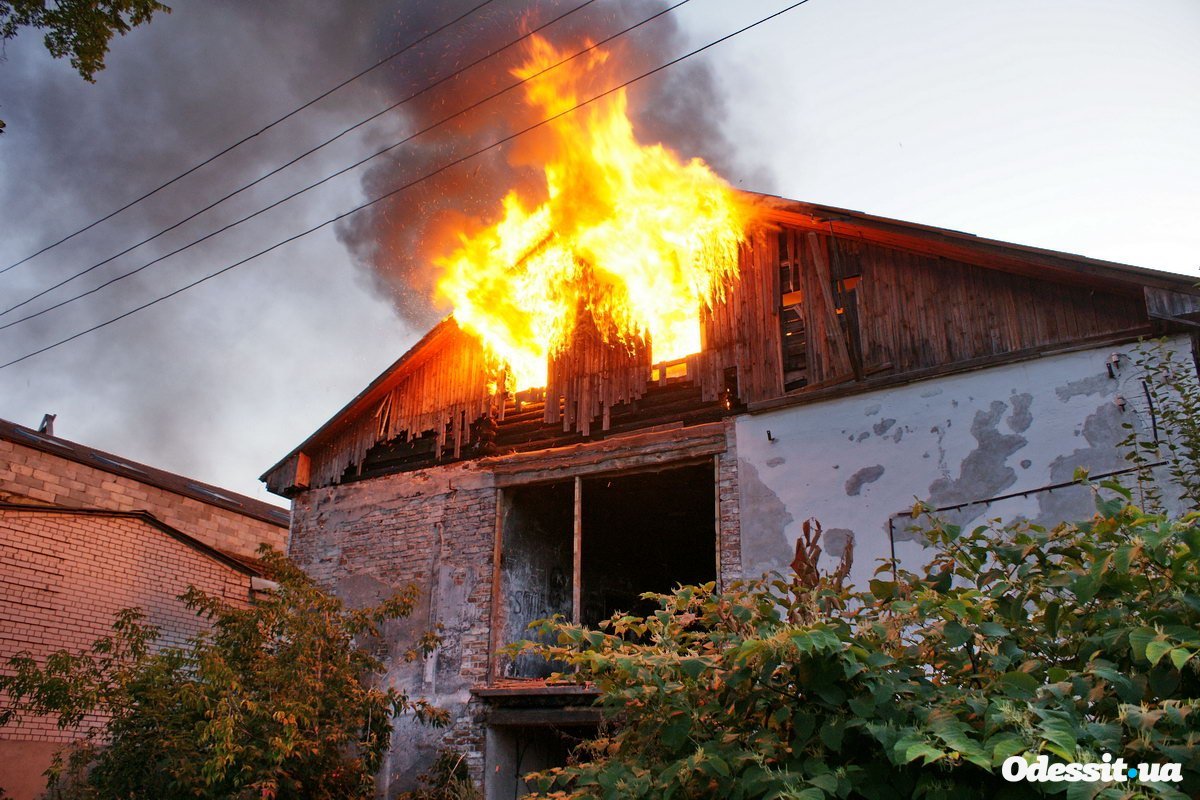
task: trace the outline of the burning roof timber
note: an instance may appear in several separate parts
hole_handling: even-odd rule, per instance
[[[968,367],[1093,342],[1191,328],[1200,314],[1200,298],[1189,277],[989,240],[963,233],[773,197],[752,196],[762,213],[739,247],[737,274],[700,314],[700,348],[663,364],[649,338],[606,339],[586,315],[577,320],[567,340],[547,356],[546,385],[517,391],[476,335],[464,332],[451,315],[440,323],[333,418],[262,477],[271,490],[281,494],[433,463],[550,446],[668,422],[703,422],[727,414],[919,377],[931,370]],[[800,356],[791,334],[803,341]]]

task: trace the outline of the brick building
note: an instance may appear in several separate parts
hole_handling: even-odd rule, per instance
[[[58,649],[81,650],[109,632],[117,611],[138,606],[163,633],[163,644],[182,644],[204,624],[177,599],[190,585],[234,602],[248,602],[258,570],[252,556],[261,541],[283,549],[287,535],[287,513],[274,506],[8,422],[0,421],[0,664],[22,650],[42,659]],[[0,727],[0,786],[17,800],[35,797],[44,785],[43,773],[55,751],[71,740],[71,733],[58,730],[52,719],[26,719],[19,725]]]
[[[597,718],[578,688],[545,683],[547,664],[501,656],[501,646],[525,637],[527,622],[557,613],[586,624],[637,606],[640,591],[667,591],[677,582],[729,581],[787,567],[805,518],[823,522],[825,558],[836,559],[853,543],[855,583],[864,584],[882,558],[925,559],[923,543],[895,522],[917,497],[967,523],[986,514],[1052,522],[1090,516],[1090,493],[1070,484],[1076,467],[1118,476],[1126,467],[1118,447],[1126,422],[1150,431],[1154,419],[1132,365],[1134,348],[1143,336],[1167,336],[1171,347],[1194,355],[1193,329],[1200,318],[1200,296],[1189,278],[804,203],[764,197],[767,220],[741,249],[739,277],[701,316],[701,351],[672,363],[655,363],[650,347],[604,342],[583,330],[547,363],[547,387],[515,394],[505,392],[476,341],[447,318],[263,477],[269,489],[293,500],[290,553],[309,573],[350,601],[373,601],[411,583],[422,589],[422,608],[391,632],[388,680],[449,709],[455,721],[445,732],[403,723],[381,777],[385,792],[408,785],[439,747],[461,749],[490,800],[521,796],[521,774],[563,759],[567,741]],[[408,665],[402,657],[413,632],[441,623],[446,644],[424,665]]]

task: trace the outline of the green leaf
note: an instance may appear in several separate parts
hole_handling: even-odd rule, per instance
[[[1046,627],[1048,634],[1052,637],[1056,637],[1058,634],[1061,605],[1058,601],[1050,602],[1046,607],[1044,617]]]
[[[793,793],[785,789],[772,796],[775,798],[782,798],[786,797],[789,800],[824,800],[826,794],[819,788],[810,787],[804,789],[797,793]]]
[[[836,794],[838,787],[837,777],[830,773],[821,775],[817,775],[809,778],[809,783],[819,788],[829,795]]]
[[[997,622],[991,621],[985,621],[978,626],[979,631],[984,635],[990,637],[1003,637],[1011,635],[1009,629]]]
[[[1017,671],[1011,671],[1003,674],[999,680],[1002,685],[1010,696],[1020,699],[1030,699],[1035,695],[1039,684],[1037,680],[1028,673]]]
[[[1128,636],[1130,647],[1136,659],[1143,660],[1147,659],[1146,653],[1149,643],[1158,636],[1154,630],[1144,627],[1138,627],[1129,632]]]
[[[848,704],[851,711],[858,717],[863,718],[867,718],[871,716],[875,710],[876,706],[874,699],[869,694],[855,697],[849,699]]]
[[[1077,747],[1077,735],[1073,725],[1065,719],[1052,717],[1043,721],[1038,727],[1038,732],[1045,741],[1045,748],[1067,761],[1073,761],[1076,755]]]
[[[1157,664],[1173,647],[1171,643],[1157,639],[1146,644],[1145,656],[1152,666]]]
[[[1020,737],[1013,734],[1001,734],[989,741],[992,751],[992,766],[1000,766],[1003,761],[1010,757],[1026,751],[1028,747],[1027,743]]]
[[[1196,527],[1192,527],[1185,531],[1182,536],[1190,551],[1194,557],[1200,557],[1200,528]]]
[[[695,679],[699,677],[709,666],[707,662],[698,658],[687,658],[680,661],[680,668],[690,678]]]
[[[1075,782],[1066,784],[1066,800],[1093,800],[1097,795],[1104,788],[1104,784],[1098,783]]]
[[[877,598],[882,599],[886,599],[894,597],[896,593],[896,586],[895,582],[873,579],[868,582],[870,592]]]
[[[1081,604],[1085,604],[1093,599],[1099,587],[1099,576],[1089,574],[1077,576],[1071,583],[1071,590]]]
[[[844,720],[837,718],[831,718],[820,728],[820,738],[827,748],[835,753],[841,750],[843,740],[845,732],[845,727]]]
[[[1179,647],[1170,650],[1170,658],[1173,665],[1177,670],[1182,670],[1187,661],[1195,654],[1185,648]]]
[[[918,758],[924,757],[924,764],[927,765],[935,762],[943,758],[946,754],[926,743],[921,742],[912,745],[907,748],[904,754],[903,763],[910,763]]]
[[[710,766],[714,772],[723,777],[729,777],[731,773],[729,766],[726,761],[714,753],[707,753],[705,760]]]
[[[946,623],[943,629],[943,636],[947,645],[951,647],[959,647],[972,639],[973,635],[971,631],[956,621],[951,621]]]

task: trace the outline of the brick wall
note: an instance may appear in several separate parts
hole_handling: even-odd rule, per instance
[[[124,511],[145,510],[170,526],[177,528],[212,546],[247,556],[253,556],[259,544],[264,541],[282,550],[286,545],[287,529],[222,508],[9,441],[0,439],[0,499],[15,502],[32,501],[66,506],[101,508]]]
[[[736,425],[732,417],[724,421],[726,449],[717,455],[716,477],[718,537],[718,546],[720,570],[719,578],[720,586],[724,587],[743,577],[743,569],[740,531],[738,473],[735,429]]]
[[[162,644],[182,644],[205,625],[176,598],[190,585],[238,603],[249,599],[249,576],[201,552],[135,517],[0,509],[0,670],[15,653],[25,651],[41,660],[58,649],[87,650],[94,640],[111,633],[111,625],[119,609],[139,606],[150,622],[163,630]],[[16,798],[32,797],[54,750],[74,735],[58,729],[52,718],[31,718],[0,728],[0,784]]]

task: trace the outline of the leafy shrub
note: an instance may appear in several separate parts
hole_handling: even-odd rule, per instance
[[[711,584],[653,596],[660,609],[648,617],[615,616],[595,631],[550,619],[539,624],[551,644],[525,643],[524,648],[571,665],[565,679],[594,682],[608,711],[620,724],[587,746],[586,759],[538,775],[541,796],[559,798],[945,798],[1015,798],[1067,792],[1067,798],[1188,797],[1200,792],[1200,513],[1173,520],[1137,509],[1125,488],[1109,483],[1115,499],[1099,501],[1093,521],[1048,530],[1025,522],[982,526],[968,532],[933,521],[927,533],[941,554],[919,574],[882,568],[866,592],[843,587],[840,576],[750,581],[718,593]],[[1046,755],[1056,761],[1100,761],[1104,752],[1137,763],[1181,762],[1184,783],[1007,783],[998,768],[1011,755]]]
[[[1157,483],[1150,466],[1163,463],[1173,485],[1169,491],[1177,493],[1188,508],[1200,508],[1200,421],[1200,387],[1195,364],[1186,361],[1163,340],[1143,343],[1136,351],[1133,364],[1143,391],[1149,425],[1138,428],[1129,422],[1122,424],[1128,433],[1122,443],[1127,459],[1137,468],[1141,504],[1147,509],[1158,510],[1162,508],[1162,489]]]
[[[394,800],[481,800],[482,796],[470,776],[464,754],[447,750],[441,752],[428,772],[420,777],[421,787],[413,791],[399,793]]]
[[[2,725],[28,714],[57,716],[59,727],[80,730],[85,738],[52,768],[50,786],[52,797],[166,800],[177,798],[365,798],[374,796],[374,776],[390,743],[393,718],[406,712],[434,725],[445,721],[443,712],[394,690],[370,687],[369,680],[382,672],[382,664],[358,643],[378,634],[383,621],[411,614],[416,595],[412,588],[372,608],[349,610],[278,553],[266,550],[260,554],[278,588],[244,609],[192,588],[182,597],[190,609],[211,619],[211,629],[182,648],[154,648],[160,632],[136,609],[120,612],[111,636],[99,639],[87,653],[56,652],[42,665],[25,653],[10,659],[9,674],[0,677],[0,690],[10,701],[0,715]],[[437,645],[436,636],[426,635],[409,655],[413,658]]]

